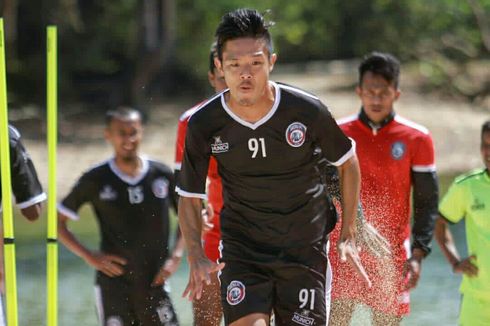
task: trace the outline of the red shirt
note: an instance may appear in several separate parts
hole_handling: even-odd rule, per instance
[[[337,250],[333,249],[330,256],[335,273],[332,297],[337,298],[341,297],[356,298],[373,307],[385,312],[400,315],[408,313],[408,293],[403,292],[403,265],[409,254],[410,247],[411,189],[412,183],[411,172],[431,172],[435,170],[433,141],[428,130],[424,127],[414,123],[397,115],[382,127],[374,130],[360,119],[358,114],[338,121],[339,125],[346,135],[354,139],[356,143],[356,151],[359,161],[361,173],[361,202],[363,206],[366,220],[375,226],[382,235],[387,238],[390,243],[394,255],[392,263],[393,271],[396,279],[397,296],[392,303],[386,296],[386,273],[382,273],[386,266],[381,266],[379,260],[369,254],[365,250],[361,252],[361,260],[373,282],[373,288],[369,290],[362,282],[357,282],[352,286],[342,286],[342,282],[351,277],[357,277],[351,267],[339,262]],[[332,236],[332,242],[337,243],[339,226]]]
[[[220,222],[219,217],[221,209],[223,205],[222,192],[222,184],[218,172],[217,161],[212,157],[211,157],[208,170],[208,184],[207,188],[208,202],[213,207],[214,215],[211,220],[213,228],[204,234],[204,249],[209,259],[215,261],[220,257],[218,247],[221,236],[220,233]],[[185,139],[188,122],[193,113],[197,111],[202,103],[200,103],[186,111],[180,116],[177,131],[175,159],[175,170],[180,170],[181,168],[184,151]]]

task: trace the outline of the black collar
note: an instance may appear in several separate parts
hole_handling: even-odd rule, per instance
[[[383,120],[379,123],[372,122],[368,117],[364,110],[364,108],[361,108],[361,110],[359,114],[359,120],[368,127],[373,130],[376,131],[380,129],[389,123],[393,120],[395,116],[395,112],[393,111]]]

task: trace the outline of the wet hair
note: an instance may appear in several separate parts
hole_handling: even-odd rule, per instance
[[[213,74],[214,74],[215,65],[214,60],[217,56],[217,44],[215,40],[210,47],[209,60],[209,72]]]
[[[249,37],[257,39],[262,39],[265,41],[270,57],[273,52],[272,40],[268,29],[273,25],[273,22],[265,22],[264,16],[256,10],[252,9],[246,9],[242,8],[228,13],[223,16],[215,34],[217,41],[217,51],[219,60],[222,60],[223,49],[227,41],[236,39]]]
[[[105,123],[107,128],[114,120],[127,121],[136,119],[142,122],[142,117],[141,113],[137,110],[130,107],[118,107],[117,109],[108,111],[107,112],[105,116]]]
[[[392,54],[379,52],[372,52],[365,56],[359,66],[359,86],[362,86],[362,80],[365,73],[370,72],[376,75],[380,75],[387,81],[393,84],[396,89],[399,85],[400,63],[398,59],[394,56]]]
[[[487,121],[483,123],[481,130],[481,137],[483,141],[483,137],[484,133],[490,132],[490,120],[487,120]]]

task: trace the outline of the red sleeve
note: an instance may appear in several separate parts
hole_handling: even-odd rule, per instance
[[[434,150],[434,146],[432,138],[429,132],[428,134],[422,134],[417,138],[415,143],[414,154],[412,158],[411,169],[415,172],[432,172],[436,171]]]
[[[184,150],[185,139],[188,122],[188,116],[183,115],[179,120],[178,124],[176,141],[175,150],[175,154],[174,169],[176,170],[180,170],[181,168]]]

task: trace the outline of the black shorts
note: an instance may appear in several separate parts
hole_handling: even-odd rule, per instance
[[[174,326],[179,325],[176,314],[168,294],[162,286],[157,287],[143,286],[137,283],[129,281],[123,277],[110,278],[98,274],[96,288],[96,300],[99,320],[103,326],[125,326],[129,325],[160,326]]]
[[[275,325],[327,325],[330,308],[330,296],[331,272],[328,262],[327,249],[328,243],[324,241],[305,247],[266,252],[245,246],[234,241],[225,241],[222,245],[223,258],[221,260],[226,264],[220,275],[223,311],[226,325],[252,313],[275,314]]]

